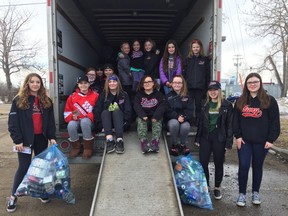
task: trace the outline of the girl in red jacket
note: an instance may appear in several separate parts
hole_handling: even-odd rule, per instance
[[[98,98],[98,93],[94,92],[90,87],[90,84],[86,75],[84,75],[77,78],[78,87],[75,92],[71,94],[67,100],[64,112],[64,118],[68,125],[67,127],[69,135],[69,141],[71,142],[72,148],[69,154],[69,157],[72,158],[76,157],[80,151],[80,142],[78,134],[78,128],[80,127],[82,131],[83,137],[83,143],[84,151],[82,156],[84,159],[88,159],[92,156],[93,150],[94,137],[92,135],[92,128],[94,120],[94,116],[92,111],[95,104]]]

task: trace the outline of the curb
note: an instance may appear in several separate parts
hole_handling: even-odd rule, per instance
[[[274,146],[270,149],[273,151],[278,153],[279,155],[280,153],[280,156],[287,160],[288,160],[288,150],[286,149],[284,149]]]

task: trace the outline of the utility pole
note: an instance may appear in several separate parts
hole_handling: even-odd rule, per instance
[[[238,54],[233,56],[236,56],[232,59],[237,61],[236,62],[235,64],[234,62],[234,66],[236,66],[236,84],[240,84],[238,83],[239,73],[239,68],[241,65],[241,60],[244,59],[240,56],[243,56]]]

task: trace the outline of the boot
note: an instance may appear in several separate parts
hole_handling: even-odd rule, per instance
[[[84,150],[82,156],[83,159],[88,159],[92,156],[93,152],[93,150],[94,138],[90,140],[83,140],[83,144]]]
[[[69,154],[69,158],[74,158],[79,155],[80,151],[80,147],[81,143],[80,145],[80,140],[76,140],[78,141],[70,142],[72,147]]]

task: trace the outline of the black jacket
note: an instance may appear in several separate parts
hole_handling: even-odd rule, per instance
[[[233,142],[233,132],[232,128],[233,112],[233,108],[232,104],[228,101],[224,99],[219,110],[219,115],[217,121],[216,128],[218,128],[218,141],[221,142],[225,143],[225,148],[229,148],[228,149],[232,148]],[[201,115],[199,121],[199,123],[196,136],[195,141],[199,143],[201,137],[208,139],[209,133],[209,104],[204,105],[206,106],[202,106],[201,111]]]
[[[168,103],[167,109],[165,113],[165,122],[167,122],[171,119],[179,119],[177,118],[181,115],[183,116],[185,121],[188,121],[191,125],[192,121],[193,111],[193,106],[194,108],[193,102],[189,97],[188,95],[183,97],[179,95],[174,91],[170,91],[166,96],[166,99]]]
[[[142,91],[137,92],[137,93],[134,99],[134,109],[136,113],[139,118],[143,119],[143,117],[154,118],[160,121],[163,117],[166,109],[167,104],[166,103],[165,96],[160,92],[156,90],[154,90],[154,92],[149,95]]]
[[[108,110],[109,106],[112,102],[116,102],[123,113],[124,115],[124,120],[123,120],[126,127],[129,127],[131,119],[131,105],[129,97],[127,93],[123,91],[120,92],[118,97],[113,95],[109,92],[109,93],[106,99],[105,96],[105,91],[103,91],[100,95],[97,101],[93,111],[94,115],[94,120],[96,131],[101,130],[102,130],[103,126],[102,125],[101,115],[102,111],[107,110]]]
[[[153,51],[149,52],[145,52],[144,57],[145,74],[148,75],[149,75],[154,79],[159,79],[159,65],[160,59],[159,55],[158,55]]]
[[[245,142],[249,142],[253,144],[265,144],[267,140],[268,142],[273,143],[277,139],[280,134],[280,125],[279,108],[277,102],[274,97],[270,96],[270,107],[267,109],[260,109],[260,102],[258,98],[259,97],[251,98],[249,106],[245,106],[241,111],[236,108],[237,104],[237,100],[234,109],[233,124],[233,128],[234,136],[237,138],[243,137],[242,138]]]
[[[33,112],[33,107],[35,96],[30,95],[29,100],[30,108],[26,110],[22,110],[18,108],[16,104],[19,98],[18,96],[13,100],[8,120],[8,129],[10,133],[13,143],[18,144],[23,143],[23,145],[31,147],[34,142],[34,129],[32,116]],[[42,127],[43,135],[48,139],[56,139],[56,129],[54,116],[53,105],[49,108],[45,109],[46,108],[41,108],[42,120]]]
[[[211,72],[210,65],[210,61],[208,57],[202,56],[191,56],[193,57],[188,57],[184,60],[183,67],[183,75],[186,80],[188,89],[196,89],[207,90],[208,85],[210,81],[210,70]]]

